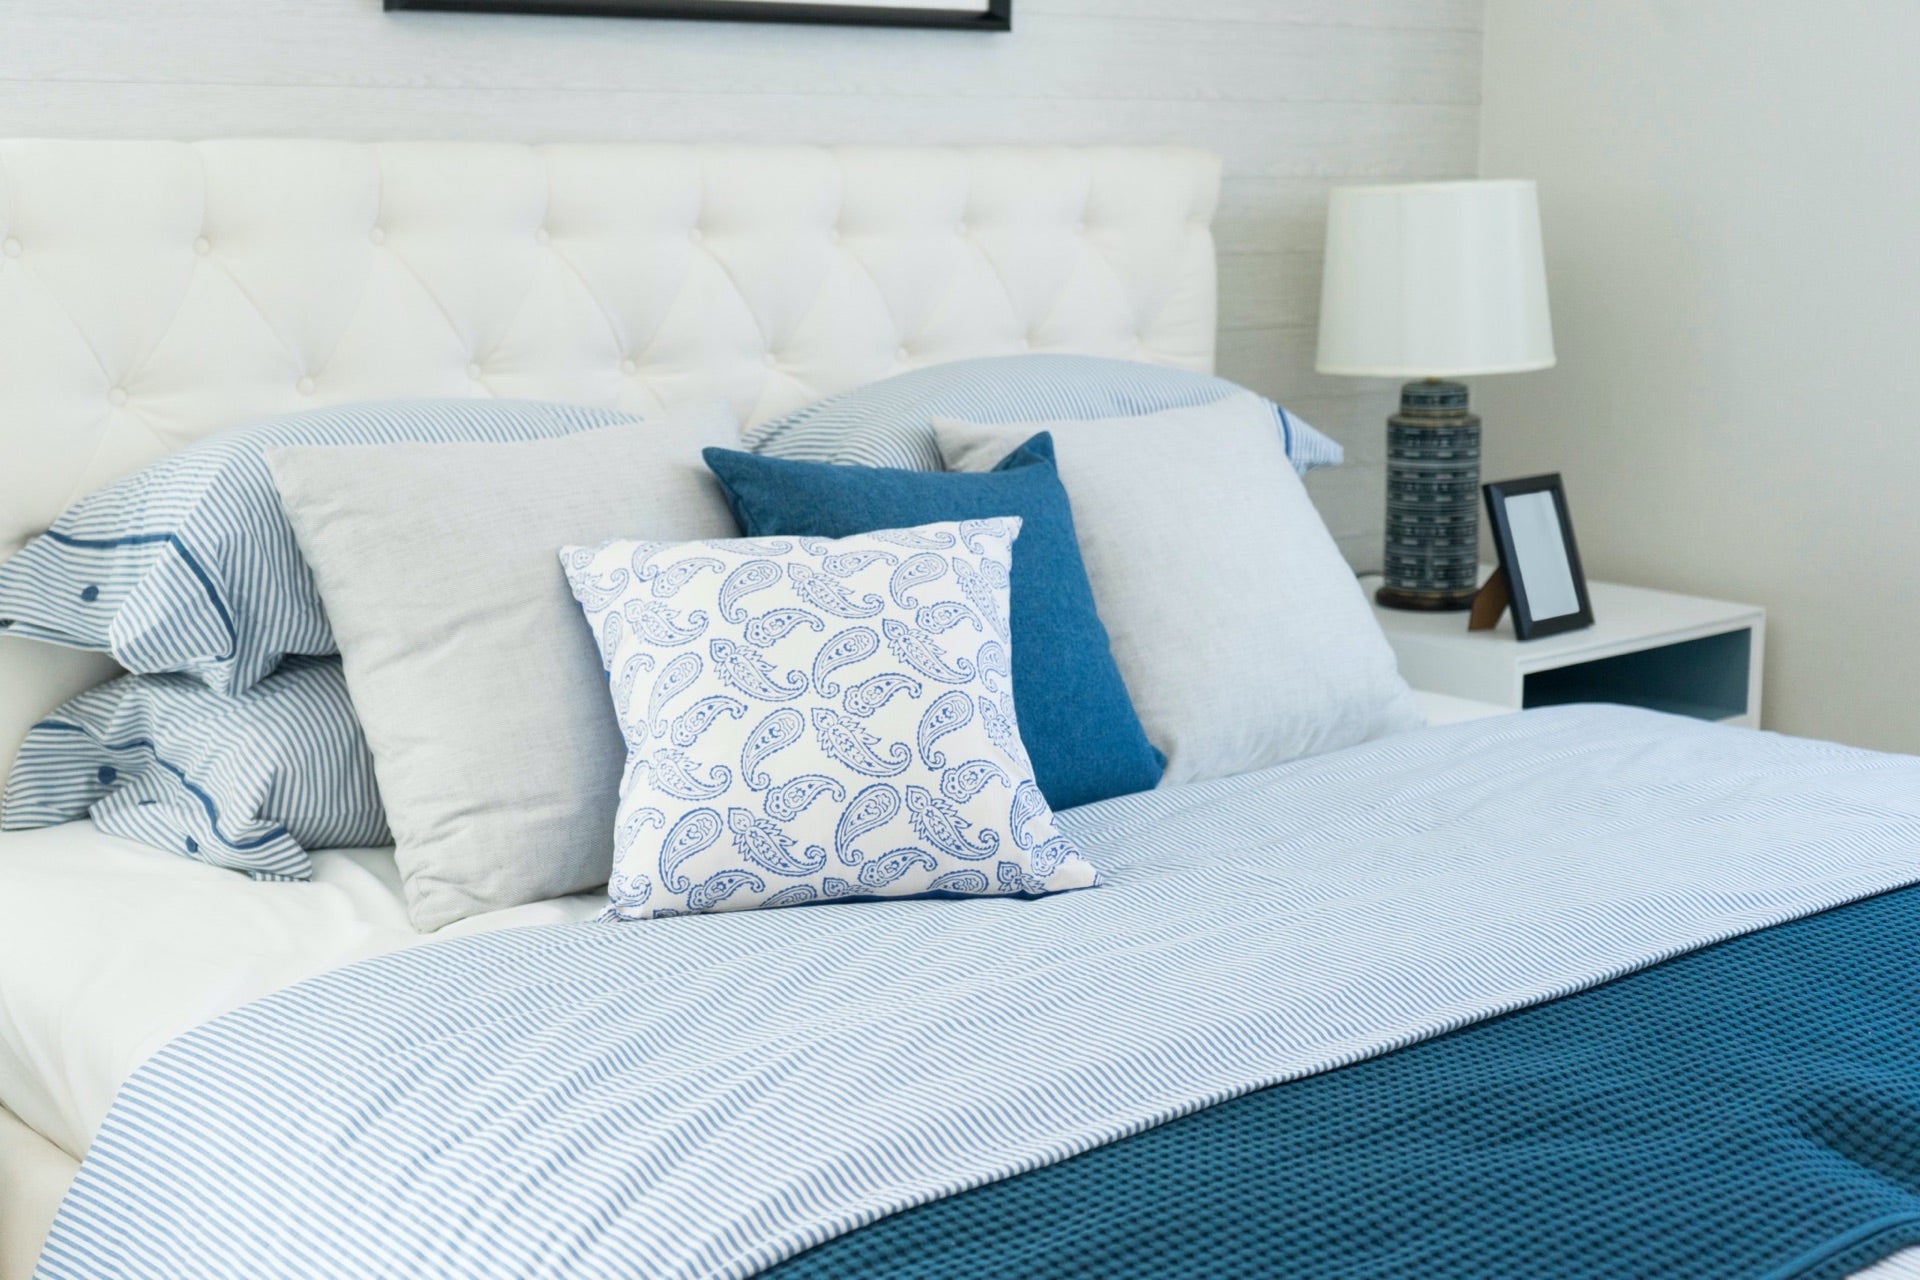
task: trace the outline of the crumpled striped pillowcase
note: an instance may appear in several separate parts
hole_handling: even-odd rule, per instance
[[[286,654],[330,654],[337,650],[325,614],[263,459],[265,450],[281,446],[466,441],[514,441],[552,437],[635,420],[626,412],[533,402],[474,400],[427,400],[349,405],[290,415],[226,431],[166,458],[75,503],[45,532],[0,566],[0,632],[111,655],[127,670],[139,673],[185,672],[211,687],[236,694],[268,675]]]
[[[79,694],[32,728],[21,748],[0,806],[0,829],[17,830],[55,825],[91,814],[99,830],[263,879],[310,879],[310,849],[381,846],[392,843],[376,785],[372,758],[348,696],[339,658],[294,657],[265,679],[238,695],[220,693],[185,675],[126,675]]]

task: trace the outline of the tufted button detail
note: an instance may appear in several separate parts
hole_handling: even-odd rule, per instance
[[[635,361],[629,358],[621,360],[620,367],[621,373],[628,376],[632,376],[637,373],[637,365]]]
[[[128,401],[128,393],[123,387],[113,387],[108,394],[108,399],[113,406],[124,406]]]
[[[906,362],[910,357],[910,353],[907,347],[903,345],[895,349],[894,356],[896,362]]]
[[[1087,224],[1083,221],[1076,221],[1073,228],[1075,235],[1084,236],[1087,232]]]
[[[777,367],[779,362],[777,356],[771,350],[763,355],[762,361],[765,366],[769,368]]]
[[[543,245],[548,244],[551,240],[551,234],[545,226],[538,228],[535,234],[535,238],[537,242]]]
[[[698,243],[704,239],[704,234],[701,228],[696,226],[689,229],[688,234],[689,242]]]
[[[193,244],[193,249],[196,255],[205,256],[210,252],[211,247],[210,242],[205,236],[196,238]]]
[[[304,396],[313,394],[315,388],[315,383],[313,378],[309,376],[303,376],[297,381],[296,386],[298,393]]]
[[[1031,340],[1026,337],[1022,337],[1016,341],[1016,349],[1023,352],[1030,351],[1032,346]]]
[[[842,233],[838,227],[829,228],[828,234],[828,238],[831,243],[837,244],[842,241]]]
[[[466,369],[466,374],[469,379],[477,381],[481,379],[482,375],[482,371],[481,366],[477,363],[469,363]]]
[[[377,245],[381,245],[385,243],[386,234],[383,227],[375,226],[369,231],[369,239],[372,244]]]
[[[16,258],[22,255],[22,246],[17,239],[9,237],[0,246],[0,251],[10,258]]]

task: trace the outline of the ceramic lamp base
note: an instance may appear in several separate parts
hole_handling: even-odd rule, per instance
[[[1480,419],[1469,411],[1468,387],[1458,382],[1427,380],[1403,385],[1400,411],[1388,420],[1388,493],[1383,585],[1375,596],[1386,607],[1419,610],[1463,610],[1469,608],[1477,591],[1480,436]]]

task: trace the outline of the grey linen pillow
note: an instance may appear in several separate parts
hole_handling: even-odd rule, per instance
[[[1108,630],[1115,659],[1149,740],[1169,757],[1161,786],[1241,773],[1348,746],[1423,723],[1418,707],[1355,578],[1319,517],[1275,434],[1267,403],[1248,392],[1203,406],[1125,418],[990,425],[935,419],[935,435],[945,463],[951,470],[986,471],[1036,432],[1049,431],[1099,615]]]
[[[608,880],[625,752],[596,645],[562,573],[557,548],[621,537],[674,540],[738,536],[738,528],[700,454],[703,447],[738,443],[732,413],[717,407],[541,441],[286,448],[265,455],[300,547],[311,569],[341,651],[348,689],[371,749],[413,925],[424,932],[479,913],[592,889]]]

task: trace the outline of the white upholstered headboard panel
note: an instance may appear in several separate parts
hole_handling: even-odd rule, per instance
[[[1030,350],[1110,354],[1210,371],[1215,339],[1215,265],[1209,225],[1218,191],[1218,161],[1204,153],[1167,149],[758,148],[648,145],[517,146],[261,140],[199,143],[34,141],[0,142],[0,559],[11,554],[75,498],[217,429],[278,412],[376,397],[499,395],[648,409],[721,396],[749,423],[906,368],[976,355]],[[0,771],[33,718],[112,670],[104,661],[0,638]]]

